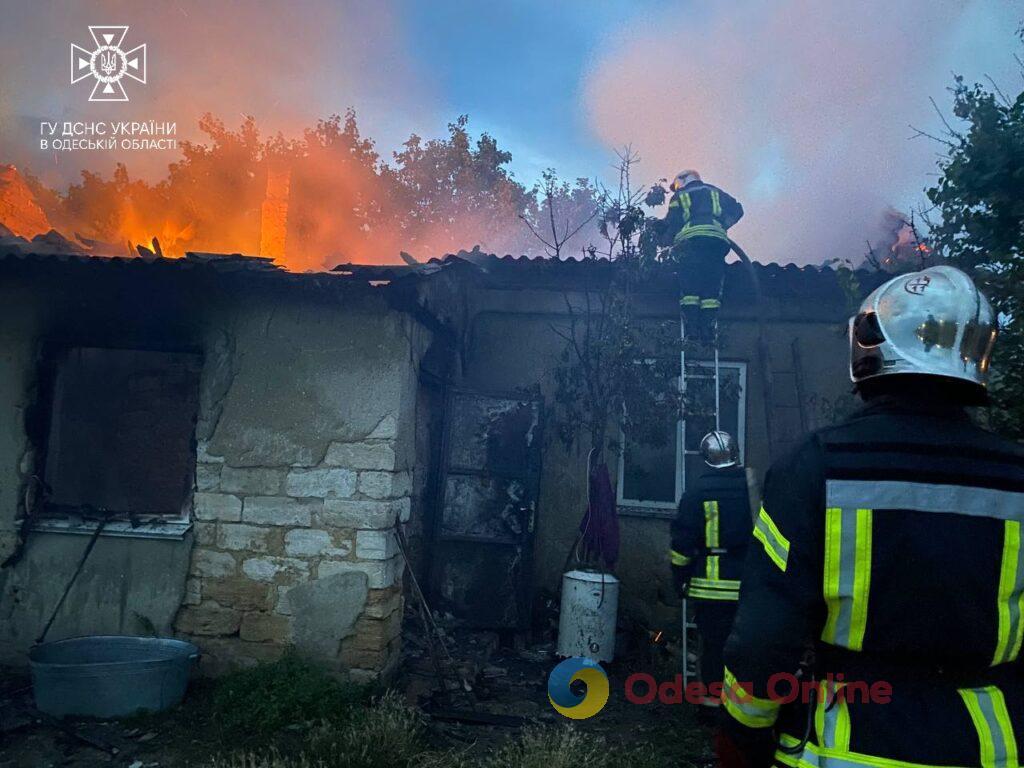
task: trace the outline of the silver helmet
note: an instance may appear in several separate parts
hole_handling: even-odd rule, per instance
[[[700,451],[706,464],[714,468],[724,468],[736,465],[739,460],[738,448],[735,440],[729,433],[718,430],[714,430],[705,435],[702,439],[700,445]]]
[[[988,374],[990,357],[997,331],[996,316],[990,303],[964,272],[949,266],[936,266],[921,271],[897,276],[873,291],[862,303],[859,313],[849,320],[850,360],[851,381],[860,382],[882,376],[909,374],[938,376],[965,381],[984,388]]]

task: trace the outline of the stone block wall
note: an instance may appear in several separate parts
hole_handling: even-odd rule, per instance
[[[367,306],[263,301],[232,308],[207,330],[196,439],[196,472],[192,515],[195,539],[186,582],[186,596],[175,620],[175,632],[193,639],[202,650],[205,670],[211,674],[275,658],[289,648],[362,681],[389,676],[399,660],[404,562],[394,528],[410,518],[413,487],[415,408],[418,364],[426,338],[411,320],[375,302]]]
[[[53,624],[48,639],[87,634],[173,634],[197,641],[209,672],[275,658],[290,646],[365,680],[388,673],[397,662],[404,565],[394,535],[396,522],[409,516],[414,461],[415,399],[420,361],[430,341],[430,333],[392,305],[384,290],[324,276],[281,276],[158,267],[126,271],[69,262],[7,262],[0,285],[0,399],[8,416],[0,419],[0,556],[16,549],[28,479],[47,418],[45,364],[57,339],[78,346],[118,349],[177,349],[202,352],[194,441],[196,466],[187,530],[102,533]],[[19,564],[0,570],[0,661],[22,664],[73,575],[88,538],[63,532],[31,530]]]
[[[384,421],[365,439],[349,442],[331,442],[322,461],[314,466],[234,467],[199,444],[194,502],[195,538],[184,603],[176,619],[176,631],[192,638],[202,647],[207,669],[215,673],[229,667],[273,659],[290,646],[365,681],[389,672],[397,661],[403,602],[401,580],[404,565],[395,533],[396,522],[409,520],[411,475],[396,455],[395,426]]]

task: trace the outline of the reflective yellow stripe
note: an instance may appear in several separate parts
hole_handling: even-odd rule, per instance
[[[683,209],[684,221],[688,223],[690,221],[691,201],[689,193],[683,192],[678,196]]]
[[[841,750],[848,750],[850,741],[850,721],[848,705],[845,699],[840,693],[844,685],[843,683],[830,683],[826,681],[823,685],[825,696],[817,703],[815,713],[815,725],[819,746]]]
[[[827,617],[822,634],[821,639],[825,642],[834,644],[839,611],[839,566],[841,554],[841,528],[842,520],[840,508],[826,508],[824,559],[824,573],[823,592],[827,606]]]
[[[736,720],[743,725],[752,728],[765,728],[773,726],[777,720],[781,704],[769,699],[757,698],[739,683],[733,673],[726,667],[724,671],[722,702],[727,712]]]
[[[708,579],[697,577],[691,580],[692,586],[703,587],[713,589],[738,591],[742,583],[738,580]]]
[[[997,644],[992,663],[996,665],[1015,660],[1019,655],[1024,634],[1024,552],[1021,546],[1021,522],[1007,519],[1004,523],[1004,540],[997,601],[998,621]]]
[[[943,766],[910,762],[843,750],[820,747],[808,742],[798,754],[788,754],[780,750],[776,752],[774,758],[776,763],[794,768],[947,768]],[[790,750],[798,748],[802,741],[789,734],[784,733],[779,735],[779,745]]]
[[[701,309],[716,309],[720,308],[721,304],[720,300],[716,299],[703,299],[700,303]]]
[[[733,591],[696,588],[691,586],[687,594],[688,597],[711,600],[730,601],[738,601],[739,597],[739,591]]]
[[[983,688],[957,690],[964,701],[978,734],[980,746],[980,758],[982,768],[1018,768],[1018,754],[1013,728],[1002,692],[995,686],[988,686]]]
[[[718,582],[720,579],[720,558],[716,555],[708,555],[706,558],[706,572],[707,580],[711,582]]]
[[[825,557],[823,579],[823,592],[828,608],[828,616],[820,638],[825,642],[857,651],[861,650],[866,629],[871,567],[873,514],[871,509],[852,509],[831,507],[826,510],[825,533]]]
[[[699,224],[695,225],[687,225],[680,229],[674,239],[677,243],[695,236],[707,237],[712,237],[725,240],[728,240],[728,236],[724,228],[719,225],[711,224]]]
[[[679,302],[681,306],[698,306],[700,302],[700,297],[695,295],[685,295],[681,297]]]
[[[687,566],[693,559],[673,550],[670,550],[670,561],[673,566]]]
[[[788,766],[791,768],[798,768],[799,764],[799,757],[795,755],[780,751],[777,751],[774,757],[776,763],[784,766]]]
[[[788,564],[788,556],[790,549],[790,542],[780,531],[763,506],[762,506],[755,524],[753,534],[756,539],[761,542],[767,555],[781,571],[785,572]]]
[[[679,201],[678,196],[673,196],[670,200],[668,206],[670,208],[677,207],[681,206]]]
[[[872,559],[873,510],[869,509],[858,509],[856,527],[855,577],[853,599],[853,614],[851,624],[849,649],[861,651],[866,630]]]
[[[709,549],[718,547],[720,539],[719,526],[719,515],[718,502],[713,500],[702,502],[705,516],[705,545]],[[706,575],[709,582],[717,582],[719,578],[719,556],[709,554],[706,558]]]
[[[703,502],[703,506],[705,517],[705,545],[709,548],[714,548],[720,546],[719,539],[719,515],[718,502],[713,500]]]
[[[722,211],[720,201],[720,196],[718,190],[713,189],[710,191],[712,204],[712,214],[716,219],[721,215]]]

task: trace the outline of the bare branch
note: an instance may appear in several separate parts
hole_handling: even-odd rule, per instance
[[[941,138],[916,128],[912,125],[908,126],[916,133],[907,139],[911,139],[924,137],[945,145],[950,148],[955,149],[956,145],[952,142],[946,139]]]
[[[1006,107],[1012,107],[1012,102],[1000,88],[994,79],[989,75],[984,75],[991,85],[994,91],[1001,99]]]
[[[880,268],[880,262],[870,241],[866,239],[866,243],[868,250],[865,255],[869,263],[874,269],[879,270]]]
[[[929,100],[933,108],[945,127],[948,134],[958,140],[963,138],[961,134],[953,129],[937,104],[933,97],[929,97]]]
[[[523,215],[519,215],[519,217],[526,225],[534,236],[548,249],[554,249],[554,246],[546,241],[534,227],[530,221]]]
[[[563,239],[563,244],[569,240],[577,234],[598,215],[599,209],[595,208],[591,214],[585,219],[571,232],[566,235]]]

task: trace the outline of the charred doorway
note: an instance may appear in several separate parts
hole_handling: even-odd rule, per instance
[[[536,528],[541,460],[542,403],[533,399],[490,395],[462,390],[450,390],[447,397],[442,445],[442,461],[433,522],[430,583],[434,606],[475,627],[495,629],[527,629],[531,613],[533,535]]]

